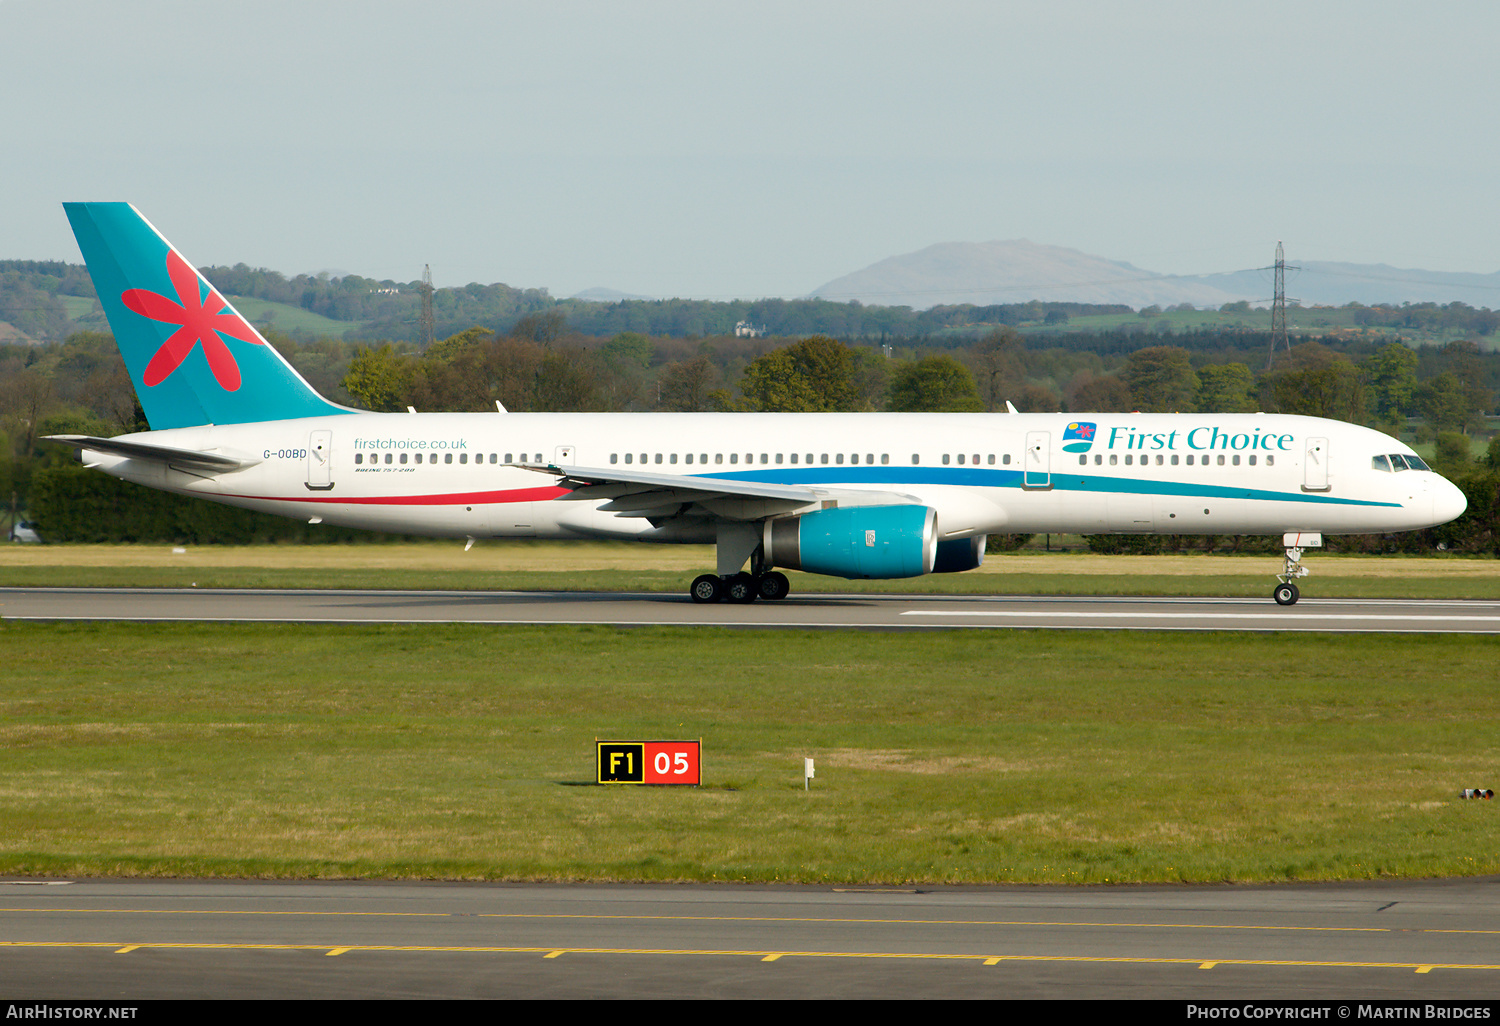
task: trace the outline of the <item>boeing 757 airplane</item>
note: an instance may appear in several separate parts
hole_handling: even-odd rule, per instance
[[[1303,550],[1330,534],[1408,531],[1448,522],[1465,511],[1465,496],[1398,440],[1364,427],[1303,416],[1188,414],[753,414],[506,413],[372,413],[337,405],[320,396],[131,204],[68,203],[68,216],[152,431],[110,437],[51,436],[78,449],[85,464],[141,485],[315,522],[441,538],[610,538],[717,545],[717,567],[690,585],[695,602],[781,600],[789,590],[786,568],[845,578],[904,578],[978,568],[989,533],[1282,534],[1287,557],[1272,596],[1284,606],[1297,602]]]

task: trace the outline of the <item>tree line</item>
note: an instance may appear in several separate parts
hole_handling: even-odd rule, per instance
[[[821,334],[845,338],[912,338],[981,324],[1064,323],[1071,317],[1131,312],[1119,304],[1045,303],[1035,301],[990,306],[950,305],[921,310],[809,298],[714,301],[689,299],[627,300],[611,303],[552,297],[546,288],[519,288],[500,283],[435,288],[432,301],[435,330],[440,337],[455,334],[476,323],[507,333],[525,316],[558,310],[580,334],[607,338],[623,332],[675,338],[731,335],[741,321],[752,325],[765,334],[782,338]],[[203,266],[200,271],[223,295],[250,297],[297,307],[349,325],[341,335],[352,340],[420,342],[421,282],[377,280],[357,275],[293,275],[243,264]],[[71,320],[59,296],[96,297],[85,266],[55,261],[0,261],[0,317],[34,340],[58,341],[80,326]]]
[[[93,299],[95,294],[92,282],[83,266],[54,261],[0,260],[0,319],[30,338],[62,338],[76,329],[60,296],[75,296]]]
[[[469,326],[422,350],[406,341],[300,340],[269,331],[270,340],[317,389],[334,400],[372,410],[494,410],[496,402],[513,411],[868,411],[1000,411],[1009,402],[1022,411],[1282,412],[1307,414],[1372,425],[1416,443],[1435,444],[1434,465],[1456,479],[1491,472],[1470,457],[1471,439],[1485,437],[1500,375],[1500,357],[1471,339],[1421,348],[1349,338],[1302,339],[1265,369],[1268,339],[1264,334],[1130,335],[1133,345],[1086,346],[1084,335],[1032,335],[1004,326],[971,341],[907,339],[884,345],[817,335],[800,338],[682,338],[625,331],[606,337],[588,335],[555,306],[520,317],[505,329]],[[113,434],[147,427],[111,335],[80,331],[57,343],[0,346],[0,501],[14,492],[24,509],[38,471],[67,463],[67,451],[37,440],[47,433]],[[1471,518],[1488,504],[1477,494],[1471,497]]]

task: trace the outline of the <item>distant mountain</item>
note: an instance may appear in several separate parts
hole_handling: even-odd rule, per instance
[[[1027,302],[1031,300],[1095,303],[1121,303],[1135,308],[1185,303],[1210,307],[1259,295],[1231,291],[1196,279],[1163,275],[1068,248],[1036,244],[1024,239],[978,243],[958,242],[939,243],[916,252],[889,258],[818,287],[811,296],[839,301],[854,299],[868,305],[910,306],[916,309],[966,303],[985,305]]]
[[[641,300],[645,301],[654,300],[656,297],[628,293],[612,289],[600,287],[593,287],[577,293],[569,298],[590,302],[613,303],[628,300]]]
[[[1286,294],[1304,305],[1342,306],[1352,301],[1367,305],[1429,302],[1446,303],[1457,301],[1476,307],[1500,308],[1500,273],[1439,272],[1416,269],[1402,269],[1383,264],[1363,264],[1296,260],[1288,263],[1300,269],[1288,269],[1286,276]],[[1274,290],[1273,273],[1269,268],[1206,276],[1196,279],[1205,284],[1255,300],[1270,301]]]

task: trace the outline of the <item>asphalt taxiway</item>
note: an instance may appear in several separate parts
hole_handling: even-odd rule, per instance
[[[0,620],[66,620],[353,623],[591,624],[627,626],[726,626],[772,628],[836,628],[890,630],[1010,628],[1455,633],[1500,633],[1500,601],[1303,598],[1296,606],[1279,607],[1269,598],[948,596],[865,594],[803,594],[777,602],[700,605],[683,595],[643,593],[25,588],[0,588]]]
[[[0,882],[0,991],[13,998],[102,999],[312,997],[929,997],[1493,999],[1500,991],[1500,879],[1248,887],[995,888],[759,887],[724,885],[536,885],[154,881]]]

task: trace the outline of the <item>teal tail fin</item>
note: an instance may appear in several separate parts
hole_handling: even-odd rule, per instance
[[[323,399],[131,204],[115,202],[63,204],[149,424],[156,429],[212,424],[233,424],[358,412]]]

